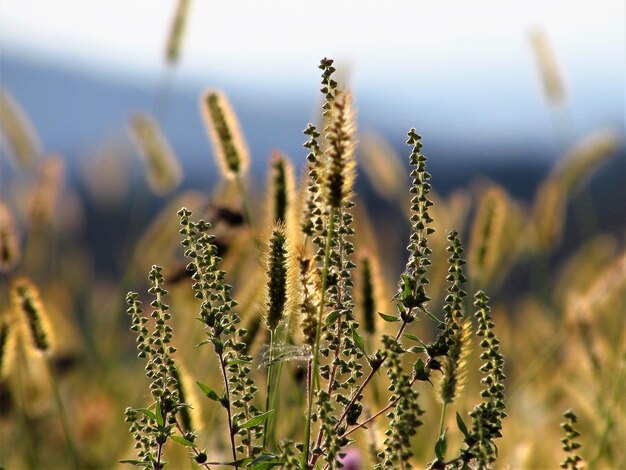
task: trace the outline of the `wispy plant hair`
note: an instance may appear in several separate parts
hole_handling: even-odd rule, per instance
[[[178,160],[156,121],[145,113],[136,112],[130,116],[130,130],[132,138],[137,150],[144,162],[146,170],[146,177],[151,189],[157,194],[165,194],[173,190],[179,185],[182,178],[182,170]]]
[[[3,137],[1,140],[16,163],[23,168],[27,168],[32,167],[41,155],[41,144],[33,126],[27,116],[16,101],[6,89],[0,89],[0,130]]]
[[[0,271],[7,273],[13,269],[20,259],[20,250],[19,243],[13,218],[10,209],[4,203],[0,202]]]
[[[249,164],[249,151],[243,135],[236,115],[225,94],[221,91],[209,90],[202,94],[200,104],[201,113],[214,150],[215,156],[224,177],[233,178],[245,174]]]

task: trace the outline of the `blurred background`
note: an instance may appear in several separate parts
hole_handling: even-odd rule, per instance
[[[316,65],[321,57],[335,57],[342,81],[355,92],[360,135],[377,134],[401,156],[405,155],[404,135],[411,126],[423,135],[435,187],[444,193],[455,187],[468,185],[476,174],[488,175],[522,198],[530,199],[540,179],[570,148],[593,132],[607,130],[621,136],[624,130],[624,4],[620,1],[591,2],[535,1],[506,6],[500,2],[388,2],[382,10],[377,2],[317,2],[313,7],[287,1],[249,2],[191,2],[176,64],[166,65],[165,50],[177,1],[160,1],[3,0],[0,9],[0,80],[29,117],[45,152],[61,154],[68,162],[66,171],[73,182],[105,147],[128,154],[132,178],[140,179],[141,167],[127,133],[129,113],[141,109],[155,116],[184,168],[183,186],[205,188],[216,182],[216,169],[199,114],[198,97],[204,88],[224,89],[238,114],[252,153],[252,172],[264,173],[272,148],[288,153],[298,169],[304,160],[302,128],[318,119],[319,98]],[[600,179],[625,177],[623,157],[604,167]],[[600,185],[601,196],[615,202],[625,196],[624,185]],[[2,159],[2,186],[8,186],[13,172]],[[358,178],[361,192],[367,193],[363,178]],[[610,220],[618,214],[607,209]]]
[[[622,417],[625,361],[623,327],[626,278],[625,23],[623,0],[579,1],[348,1],[116,0],[0,0],[0,231],[12,214],[22,257],[3,272],[27,276],[39,285],[67,341],[54,361],[64,392],[78,418],[72,426],[89,468],[111,468],[111,462],[129,454],[130,442],[120,442],[123,406],[140,403],[146,387],[133,381],[141,367],[135,356],[122,302],[126,291],[140,289],[152,262],[180,268],[176,210],[183,204],[209,213],[222,203],[238,212],[240,201],[225,189],[200,112],[199,97],[206,88],[224,90],[235,110],[252,155],[247,181],[258,223],[270,157],[276,149],[290,158],[299,176],[305,165],[304,127],[320,121],[319,62],[324,56],[335,59],[338,81],[354,93],[358,131],[356,192],[359,199],[357,225],[370,255],[379,255],[386,292],[392,292],[405,259],[409,225],[406,215],[408,180],[407,130],[413,126],[422,137],[434,188],[438,259],[432,271],[438,275],[445,271],[445,231],[457,227],[469,252],[471,287],[484,287],[492,298],[509,366],[511,411],[503,453],[514,468],[540,468],[539,463],[557,464],[558,435],[550,436],[556,447],[540,437],[559,430],[557,409],[578,405],[589,441],[591,468],[617,468],[624,462]],[[0,371],[0,465],[37,468],[39,458],[67,464],[55,411],[33,373],[24,374],[37,385],[20,399]],[[129,127],[137,111],[153,117],[181,166],[167,188],[155,188]],[[236,260],[226,259],[238,294],[249,300],[257,294],[245,282],[258,264],[254,246]],[[226,227],[219,235],[239,251],[243,228]],[[6,307],[9,274],[0,278],[0,320]],[[25,410],[18,433],[12,432],[17,407]],[[488,253],[479,268],[471,256],[482,249]],[[175,293],[183,308],[192,309],[184,294]],[[32,412],[23,403],[46,402]],[[178,324],[189,338],[200,333]],[[442,275],[432,291],[445,288]],[[194,357],[190,346],[180,352]]]

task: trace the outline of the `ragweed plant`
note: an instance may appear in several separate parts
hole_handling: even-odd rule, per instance
[[[303,185],[300,224],[296,226],[293,214],[296,206],[290,164],[277,154],[271,164],[267,217],[270,228],[256,232],[265,233],[264,300],[253,307],[256,313],[242,312],[251,319],[260,314],[269,337],[263,365],[267,368],[265,394],[260,394],[249,332],[241,328],[237,305],[220,264],[215,236],[210,234],[210,224],[202,220],[194,221],[188,208],[180,209],[180,232],[192,288],[207,338],[199,344],[212,344],[224,390],[220,392],[198,380],[200,391],[225,411],[224,429],[230,445],[216,461],[208,458],[193,427],[174,354],[168,308],[161,299],[165,293],[160,267],[151,271],[155,327],[151,336],[136,294],[129,294],[129,308],[138,337],[140,356],[148,358],[147,372],[154,403],[145,408],[126,411],[139,451],[137,465],[160,470],[165,464],[163,453],[168,439],[188,447],[196,463],[244,468],[328,469],[341,468],[347,447],[356,442],[362,431],[375,425],[385,431],[382,446],[372,445],[372,466],[379,469],[412,468],[416,462],[415,439],[426,421],[434,420],[439,432],[425,437],[434,443],[433,469],[491,467],[497,454],[495,440],[501,436],[501,421],[505,417],[503,361],[485,293],[475,294],[478,327],[475,335],[466,308],[465,275],[462,243],[456,230],[448,232],[448,287],[441,316],[429,309],[429,271],[433,254],[428,241],[434,232],[431,214],[430,179],[420,137],[413,128],[408,132],[411,172],[411,228],[406,266],[398,281],[394,313],[377,312],[378,277],[372,253],[361,258],[359,307],[353,297],[353,273],[356,267],[354,216],[355,125],[351,94],[334,80],[333,60],[321,61],[324,129],[321,133],[311,124],[305,129],[308,169]],[[233,113],[221,92],[211,92],[203,96],[203,111],[224,177],[239,180],[247,165],[247,154]],[[480,395],[481,401],[469,415],[471,426],[467,427],[458,408],[456,418],[463,447],[448,461],[447,409],[456,405],[468,374],[468,360],[474,335],[480,342],[484,388]],[[280,396],[283,364],[295,358],[306,362],[303,396],[284,401]],[[300,404],[305,419],[301,430],[281,435],[279,408],[286,403]],[[420,338],[410,332],[419,319],[433,324],[434,338]],[[433,383],[441,408],[438,418],[421,396],[431,393]],[[375,385],[386,379],[387,403]]]

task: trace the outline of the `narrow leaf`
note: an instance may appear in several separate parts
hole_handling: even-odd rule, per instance
[[[363,354],[367,356],[366,352],[365,351],[365,346],[363,338],[359,335],[355,328],[352,328],[352,338],[356,345],[363,353]]]
[[[196,447],[195,444],[188,440],[180,436],[172,435],[169,437],[174,441],[185,446]]]
[[[264,422],[273,413],[273,409],[269,411],[261,414],[250,419],[244,423],[240,425],[239,424],[239,428],[244,429],[254,427]]]
[[[457,425],[459,429],[464,435],[465,437],[469,437],[469,433],[465,423],[464,422],[460,414],[457,411],[456,415],[456,419]]]
[[[447,440],[446,431],[444,431],[437,441],[435,447],[435,454],[438,460],[443,461],[445,460],[445,456],[447,451]]]
[[[401,320],[399,318],[392,315],[381,313],[383,312],[378,312],[378,314],[384,321],[389,322],[397,322]]]
[[[215,391],[208,386],[204,384],[197,381],[196,382],[198,386],[204,394],[205,396],[214,401],[220,402],[220,398]]]

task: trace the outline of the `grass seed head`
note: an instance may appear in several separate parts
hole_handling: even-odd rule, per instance
[[[29,119],[19,105],[6,89],[0,89],[0,132],[3,138],[1,139],[5,146],[8,152],[19,166],[24,169],[33,167],[42,154],[41,145],[38,137]]]
[[[54,336],[48,314],[41,300],[39,291],[33,283],[25,278],[19,278],[12,283],[11,290],[11,303],[14,313],[19,321],[24,325],[31,344],[32,348],[39,351],[49,353],[52,351],[54,343]]]
[[[144,162],[146,177],[151,188],[155,193],[160,195],[168,193],[174,189],[180,184],[182,177],[182,170],[178,160],[156,121],[145,113],[134,113],[130,118],[130,131],[135,145]]]
[[[245,174],[249,164],[249,151],[245,141],[236,115],[225,94],[219,91],[209,90],[202,95],[200,106],[202,115],[211,141],[216,158],[224,176],[231,179]]]
[[[10,272],[16,265],[20,258],[20,249],[17,235],[12,215],[10,210],[4,203],[0,202],[0,271],[6,273]]]
[[[174,16],[172,20],[169,33],[166,44],[165,53],[165,59],[168,65],[173,66],[179,61],[182,41],[184,36],[190,4],[192,0],[179,0],[177,6]]]

